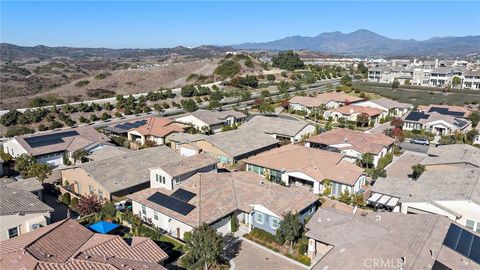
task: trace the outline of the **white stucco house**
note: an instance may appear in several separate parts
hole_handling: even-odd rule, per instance
[[[191,125],[197,129],[204,132],[209,131],[216,133],[221,131],[224,126],[232,126],[236,124],[242,123],[246,119],[246,115],[240,112],[234,110],[218,111],[213,111],[200,109],[187,115],[182,117],[176,118],[176,121],[182,123]]]
[[[137,128],[132,129],[127,132],[127,137],[129,141],[133,141],[137,142],[141,145],[145,145],[146,141],[150,141],[157,145],[161,145],[165,144],[165,138],[169,135],[173,133],[179,133],[184,131],[184,124],[180,125],[176,123],[172,120],[166,118],[152,117],[148,119],[146,124]]]
[[[386,98],[377,98],[379,99],[368,100],[362,101],[354,104],[357,106],[369,107],[373,108],[380,109],[386,112],[388,116],[402,116],[408,112],[408,110],[412,109],[413,105],[405,103],[403,103],[393,100]]]

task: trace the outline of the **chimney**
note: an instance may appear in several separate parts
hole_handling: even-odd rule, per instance
[[[439,64],[439,62],[438,57],[435,61],[435,69],[438,68]]]
[[[413,64],[416,65],[417,63],[417,59],[415,57],[414,60]]]

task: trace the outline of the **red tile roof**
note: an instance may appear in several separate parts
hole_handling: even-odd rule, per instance
[[[383,134],[374,134],[355,131],[348,129],[342,129],[334,129],[307,139],[306,141],[309,142],[332,146],[333,145],[339,145],[338,148],[342,150],[347,149],[353,149],[363,154],[364,153],[378,154],[383,148],[392,145],[395,141],[394,139],[387,136]]]
[[[151,117],[146,124],[132,130],[144,135],[150,135],[158,137],[164,137],[172,133],[177,132],[182,132],[185,130],[179,125],[178,125],[172,120],[165,118]]]
[[[370,107],[366,107],[354,105],[348,105],[346,106],[340,107],[333,110],[331,111],[340,113],[344,115],[349,115],[357,113],[364,113],[371,117],[374,116],[382,114],[384,111],[380,109]]]
[[[0,269],[17,269],[74,270],[105,269],[120,269],[124,270],[131,269],[153,269],[164,270],[160,263],[169,257],[152,239],[141,237],[134,237],[129,244],[120,236],[95,234],[73,220],[68,219],[47,226],[26,234],[1,242],[0,257]]]

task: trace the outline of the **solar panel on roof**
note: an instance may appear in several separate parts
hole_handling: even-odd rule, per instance
[[[60,132],[59,133],[49,134],[32,137],[30,137],[24,138],[25,142],[27,142],[28,145],[33,148],[45,146],[62,143],[64,142],[64,138],[75,136],[78,136],[79,134],[77,131],[73,130],[70,131]]]
[[[468,258],[477,263],[480,264],[480,237],[467,230],[464,229],[454,224],[451,224],[443,243],[446,246]]]
[[[428,117],[428,115],[427,115],[422,112],[410,112],[405,119],[405,120],[414,121],[419,121],[421,119],[427,119]]]
[[[186,202],[190,201],[192,198],[196,196],[196,194],[188,191],[181,188],[180,188],[173,193],[170,196],[179,200]]]
[[[148,199],[150,201],[160,205],[185,216],[193,210],[196,207],[192,205],[172,197],[159,192],[154,193],[156,194],[151,195]]]
[[[464,116],[464,113],[462,112],[453,111],[449,111],[448,108],[432,107],[431,107],[429,111],[430,112],[436,112],[444,115],[457,116]]]

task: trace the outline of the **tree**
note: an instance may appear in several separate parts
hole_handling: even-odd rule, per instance
[[[153,107],[155,111],[157,114],[161,114],[164,110],[161,104],[159,103],[155,103]]]
[[[340,202],[345,203],[349,205],[351,202],[351,198],[350,193],[348,189],[348,188],[344,190],[340,195],[338,199]]]
[[[198,107],[194,100],[190,99],[186,100],[183,100],[181,101],[182,107],[186,112],[193,112],[199,109],[198,108]]]
[[[181,88],[181,95],[184,97],[192,97],[196,91],[195,87],[192,85],[186,85]]]
[[[471,130],[467,132],[465,137],[468,142],[473,143],[473,142],[475,139],[475,138],[479,133],[479,131],[475,129]]]
[[[14,109],[12,109],[7,112],[0,117],[0,123],[5,126],[8,126],[17,124],[17,122],[18,118],[22,115],[21,113]]]
[[[395,117],[395,118],[391,120],[391,126],[395,127],[396,128],[402,128],[404,123],[403,119],[399,117]]]
[[[287,50],[289,51],[284,51],[280,52],[272,58],[272,65],[279,68],[289,70],[293,70],[300,69],[304,68],[304,62],[300,59],[299,55],[291,50]]]
[[[264,102],[262,103],[258,106],[258,108],[259,112],[263,114],[273,113],[274,112],[274,108],[273,107],[270,103]]]
[[[208,107],[207,108],[208,110],[212,110],[216,109],[221,108],[221,103],[217,100],[211,100],[209,103]]]
[[[93,122],[98,120],[98,118],[96,114],[92,113],[89,118],[91,122],[92,121]]]
[[[117,211],[114,203],[110,201],[111,202],[108,202],[104,203],[99,213],[99,216],[103,219],[111,219],[115,217],[116,215],[116,211]]]
[[[239,222],[237,216],[234,214],[232,214],[231,217],[231,223],[230,221],[231,226],[231,230],[232,232],[236,232],[237,231],[239,226]]]
[[[103,199],[99,198],[96,194],[90,194],[81,197],[77,205],[76,210],[82,215],[86,215],[94,213],[98,213],[101,209],[103,204]]]
[[[10,128],[9,128],[6,133],[6,137],[12,137],[26,134],[30,134],[35,132],[36,131],[31,128],[26,126],[14,126]]]
[[[477,126],[480,121],[480,111],[475,111],[473,112],[472,112],[468,118],[472,123],[472,126],[475,127]]]
[[[214,74],[219,75],[222,79],[231,78],[232,78],[240,72],[241,68],[240,64],[236,62],[231,60],[226,60],[228,61],[224,61],[214,70]]]
[[[16,158],[15,161],[15,170],[19,172],[22,176],[22,177],[26,178],[31,167],[36,161],[31,155],[27,154],[22,154]]]
[[[268,81],[275,81],[275,76],[272,74],[267,74],[266,77]]]
[[[370,119],[369,115],[365,113],[362,113],[357,116],[357,123],[362,127],[368,126]]]
[[[345,75],[341,78],[340,83],[345,86],[350,87],[352,86],[352,80],[350,76],[349,75]]]
[[[278,229],[282,235],[284,239],[290,243],[290,253],[294,252],[293,251],[293,245],[296,240],[301,237],[302,232],[303,230],[303,226],[300,221],[298,212],[294,214],[290,211],[283,215],[283,219],[280,223],[280,227]]]
[[[395,79],[392,84],[392,89],[395,89],[399,87],[400,86],[400,82],[396,79]]]
[[[412,174],[412,178],[416,180],[417,179],[419,178],[421,174],[425,171],[425,166],[421,164],[416,164],[411,167],[413,171]]]
[[[31,167],[29,173],[28,172],[28,177],[35,177],[43,183],[44,180],[51,175],[52,169],[50,166],[50,165],[42,163],[34,163]]]
[[[363,153],[361,157],[361,162],[363,167],[367,167],[367,168],[373,165],[374,159],[373,155],[369,153]]]
[[[190,265],[182,265],[190,269],[195,269],[202,265],[203,265],[205,270],[209,269],[209,265],[220,262],[222,260],[223,244],[223,239],[220,233],[206,224],[202,224],[200,227],[194,228],[191,232],[187,232],[184,234],[184,238],[187,250],[185,257],[188,257],[184,261],[188,261]]]
[[[387,176],[386,170],[382,168],[375,168],[377,169],[373,169],[371,173],[371,178],[374,180],[378,179],[379,177],[386,178]]]
[[[88,153],[83,149],[78,149],[80,150],[75,151],[72,156],[72,157],[74,160],[74,162],[79,161],[83,162],[85,158]]]
[[[462,81],[460,77],[456,76],[454,76],[452,80],[452,86],[455,88],[459,86],[460,84],[461,86]]]
[[[111,115],[106,112],[103,112],[100,118],[102,118],[100,119],[104,121],[110,119],[111,117]]]

